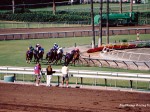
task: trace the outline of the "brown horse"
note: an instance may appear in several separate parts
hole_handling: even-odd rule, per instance
[[[33,57],[33,52],[28,50],[26,53],[26,62],[30,64],[31,61]]]
[[[73,56],[72,63],[73,64],[75,65],[75,62],[78,61],[79,61],[80,53],[79,51],[75,51]]]
[[[79,61],[80,52],[75,50],[72,50],[71,53],[67,53],[65,56],[65,64],[67,64],[67,66],[70,62],[75,65],[75,63],[78,59]]]
[[[37,63],[39,63],[40,59],[42,62],[43,60],[44,51],[40,50],[41,51],[34,50],[34,61]]]
[[[64,63],[65,61],[66,66],[67,65],[72,61],[73,57],[73,53],[66,53]]]
[[[56,52],[52,49],[46,54],[46,57],[47,63],[50,63],[54,61]]]

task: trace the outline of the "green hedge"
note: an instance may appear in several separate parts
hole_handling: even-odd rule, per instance
[[[69,21],[88,21],[92,20],[90,18],[90,13],[84,12],[86,13],[82,12],[72,12],[60,11],[55,14],[57,15],[53,15],[53,12],[44,11],[34,12],[28,12],[20,13],[20,11],[18,11],[18,13],[13,14],[9,12],[5,13],[0,13],[0,20],[16,21],[32,22],[54,22]]]

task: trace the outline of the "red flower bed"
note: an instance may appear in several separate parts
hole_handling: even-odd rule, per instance
[[[117,45],[111,46],[113,45],[109,46],[110,45],[106,46],[106,47],[110,49],[117,49],[115,50],[124,49],[129,49],[136,48],[136,45],[135,44],[132,44],[128,45]],[[86,52],[88,53],[91,53],[101,51],[103,50],[104,46],[101,46],[96,48],[90,49]]]
[[[103,50],[103,46],[99,47],[93,49],[89,49],[87,52],[87,53],[91,53],[101,51]]]
[[[128,47],[129,49],[136,48],[136,45],[134,44],[130,44]]]

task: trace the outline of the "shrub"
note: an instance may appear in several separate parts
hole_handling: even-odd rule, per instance
[[[123,39],[122,42],[128,42],[128,40],[127,39]]]
[[[141,43],[140,43],[136,45],[138,46],[136,47],[140,48],[145,47],[145,44]]]
[[[88,13],[80,12],[75,12],[61,11],[56,13],[56,15],[53,15],[52,10],[51,12],[49,11],[45,11],[31,12],[30,10],[22,8],[19,8],[15,10],[15,14],[12,14],[12,12],[2,13],[0,13],[0,20],[18,21],[31,22],[67,22],[65,21],[70,22],[75,21],[73,22],[79,21],[83,21],[90,22],[90,17]]]
[[[150,43],[148,41],[145,45],[145,47],[150,47]]]
[[[15,13],[31,13],[31,11],[29,9],[25,8],[16,8],[15,11]]]

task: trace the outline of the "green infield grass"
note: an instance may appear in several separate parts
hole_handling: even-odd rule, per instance
[[[75,37],[71,38],[72,37],[68,38],[54,38],[42,39],[38,39],[20,40],[14,40],[4,41],[0,41],[0,66],[34,66],[35,63],[27,64],[25,58],[25,54],[29,46],[32,45],[34,48],[36,44],[39,43],[45,50],[44,59],[45,57],[45,55],[53,45],[55,43],[57,43],[59,46],[67,48],[67,47],[71,47],[75,45],[76,42],[77,46],[79,45],[87,45],[91,44],[92,38],[93,37]],[[113,36],[110,36],[110,43],[115,42],[115,41],[117,42],[121,41],[120,42],[124,39],[127,39],[128,41],[135,40],[136,40],[136,35],[117,35]],[[140,37],[141,40],[149,40],[149,38],[150,34],[141,34]],[[71,68],[78,68],[83,69],[79,65],[79,67],[77,66],[75,67],[71,66]],[[104,35],[103,39],[103,43],[105,43],[106,38]],[[100,37],[96,37],[96,43],[98,42],[98,38]],[[58,64],[57,66],[53,65],[57,68],[59,68]],[[116,70],[111,68],[110,70],[112,71],[113,69],[113,71]],[[83,67],[84,70],[85,69],[87,68],[85,67]],[[100,67],[94,67],[95,68],[97,68],[95,70]],[[91,69],[88,67],[87,69],[89,69]],[[91,68],[93,69],[93,67],[92,66]],[[45,66],[44,64],[43,66]],[[101,69],[102,71],[102,68]]]
[[[10,66],[29,67],[34,67],[36,63],[32,62],[29,64],[27,64],[25,58],[25,54],[27,50],[27,49],[31,44],[34,48],[37,43],[39,43],[45,50],[45,54],[49,51],[50,48],[52,48],[53,44],[56,43],[60,46],[65,47],[70,47],[74,46],[75,42],[78,45],[84,45],[91,44],[92,37],[75,37],[71,38],[56,38],[42,39],[38,39],[20,40],[14,40],[4,41],[0,41],[0,66]],[[141,73],[145,73],[150,74],[150,71],[129,70],[121,69],[97,67],[90,67],[78,65],[74,66],[69,65],[70,70],[71,69],[82,70],[104,71],[119,72]],[[118,35],[114,36],[110,36],[110,42],[114,42],[115,41],[119,42],[119,40],[127,39],[128,41],[135,40],[136,40],[136,35]],[[122,87],[129,87],[129,82],[127,81],[117,81],[117,86]],[[140,37],[141,40],[149,40],[149,38],[150,34],[141,34]],[[137,87],[142,88],[147,88],[148,83],[144,82],[138,83],[139,86]],[[93,79],[84,79],[84,84],[93,84]],[[58,65],[53,65],[51,66],[55,69],[61,69],[62,65],[60,64]],[[108,86],[115,86],[115,82],[110,80],[108,80]],[[100,85],[104,85],[104,80],[99,80],[97,84]],[[33,81],[33,78],[25,76],[27,77],[23,80],[26,80]],[[71,78],[70,81],[70,83],[75,83],[76,78]],[[44,68],[48,65],[45,63],[41,63]],[[22,77],[24,76],[18,76],[18,80],[22,80]],[[56,77],[51,81],[56,82],[57,82],[57,78]],[[103,39],[105,44],[106,37],[104,35]],[[138,84],[134,82],[133,84],[134,88],[136,84]],[[98,40],[98,37],[96,37],[96,44]],[[44,54],[44,59],[45,57],[45,55]],[[43,78],[42,81],[44,81]]]

